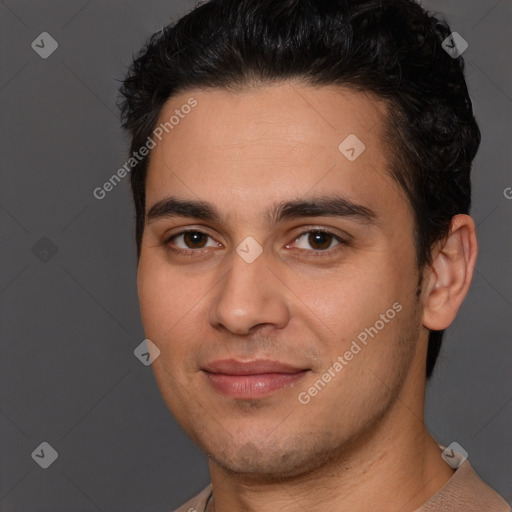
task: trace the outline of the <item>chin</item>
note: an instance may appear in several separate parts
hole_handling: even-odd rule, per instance
[[[233,442],[224,444],[224,448],[219,449],[220,443],[214,447],[208,445],[207,453],[212,462],[230,474],[243,476],[245,480],[251,480],[255,482],[283,482],[298,478],[328,463],[333,457],[334,450],[330,447],[313,446],[304,439],[295,439],[290,447],[291,438],[288,438],[289,443],[282,443],[270,442],[269,438],[244,443],[237,443]]]

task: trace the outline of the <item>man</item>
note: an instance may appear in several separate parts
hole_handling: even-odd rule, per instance
[[[178,511],[236,512],[297,511],[505,511],[511,508],[475,474],[467,460],[451,448],[446,453],[430,435],[423,421],[425,383],[435,364],[443,331],[452,323],[470,285],[477,254],[475,224],[470,215],[470,167],[481,140],[465,82],[462,58],[455,55],[449,28],[411,0],[211,0],[156,35],[135,61],[122,87],[124,126],[130,131],[134,165],[131,177],[137,217],[138,289],[145,335],[161,352],[151,365],[164,400],[186,432],[208,456],[212,485]]]

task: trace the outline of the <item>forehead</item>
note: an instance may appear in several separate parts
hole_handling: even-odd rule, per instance
[[[163,107],[157,125],[167,126],[151,154],[146,187],[146,204],[148,208],[170,194],[195,199],[221,201],[226,208],[239,206],[261,208],[286,197],[303,197],[309,194],[325,195],[335,190],[348,198],[374,202],[377,195],[400,192],[386,170],[390,159],[382,134],[387,109],[385,103],[373,96],[341,87],[316,87],[290,83],[251,88],[237,93],[220,89],[187,91],[171,98]],[[193,108],[183,107],[192,104]]]
[[[280,83],[272,85],[248,88],[238,92],[232,92],[224,89],[194,90],[182,93],[169,99],[161,110],[158,123],[163,124],[173,117],[176,124],[170,132],[176,144],[194,139],[194,144],[201,146],[220,146],[234,151],[238,145],[263,142],[282,137],[279,142],[321,144],[327,147],[331,142],[335,142],[345,133],[354,133],[367,138],[377,135],[387,112],[385,101],[371,94],[354,91],[345,87],[323,86],[309,86],[291,83]],[[193,109],[184,108],[193,98],[197,104]],[[189,112],[176,116],[181,110]]]

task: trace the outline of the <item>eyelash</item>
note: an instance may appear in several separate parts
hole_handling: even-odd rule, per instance
[[[299,249],[300,251],[304,251],[310,255],[313,254],[313,257],[332,255],[333,249],[340,246],[347,245],[348,242],[344,239],[330,231],[320,228],[315,228],[304,231],[298,234],[294,239],[292,243],[296,241],[305,235],[313,233],[321,233],[332,236],[333,239],[339,243],[334,246],[323,250],[315,250]],[[188,229],[174,234],[165,240],[163,244],[169,252],[180,256],[199,257],[202,253],[209,249],[188,249],[188,250],[176,248],[171,245],[172,240],[173,240],[188,233],[199,233],[211,238],[211,236],[201,230],[193,229]]]

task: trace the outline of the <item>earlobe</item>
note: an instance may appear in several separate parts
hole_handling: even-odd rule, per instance
[[[450,231],[446,239],[438,248],[431,265],[423,313],[423,325],[432,330],[442,330],[448,327],[453,321],[469,289],[472,279],[478,250],[475,224],[471,216],[460,214],[453,217],[451,222]]]

